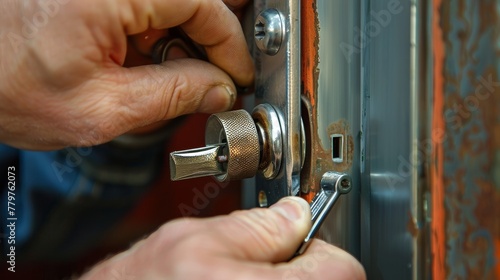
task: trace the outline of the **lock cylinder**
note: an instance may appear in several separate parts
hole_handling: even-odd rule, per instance
[[[265,178],[272,179],[277,176],[280,170],[283,151],[282,144],[282,133],[278,115],[274,107],[268,104],[261,104],[256,107],[251,115],[244,110],[238,110],[214,114],[208,118],[205,131],[205,147],[173,152],[170,155],[170,172],[171,180],[180,180],[205,176],[214,176],[220,181],[234,180],[254,177],[259,170]]]

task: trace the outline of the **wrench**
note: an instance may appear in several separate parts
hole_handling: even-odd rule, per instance
[[[310,203],[311,211],[311,218],[313,225],[299,248],[293,257],[303,254],[306,250],[319,229],[341,194],[345,194],[351,191],[352,187],[352,181],[350,176],[344,173],[330,172],[326,172],[323,176],[320,183],[321,189],[316,195]]]

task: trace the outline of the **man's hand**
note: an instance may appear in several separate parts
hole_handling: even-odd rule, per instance
[[[35,149],[55,149],[70,145],[85,146],[100,144],[135,128],[159,121],[194,112],[217,112],[232,108],[236,91],[233,81],[242,86],[249,86],[253,81],[253,66],[238,19],[222,1],[184,0],[41,0],[37,1],[4,1],[1,6],[0,59],[0,141],[20,148]],[[192,40],[205,47],[210,63],[191,59],[183,59],[167,62],[162,65],[151,65],[128,68],[122,67],[127,53],[127,36],[153,29],[160,30],[179,25]],[[227,1],[234,7],[241,6],[246,0]]]
[[[254,209],[247,211],[238,211],[229,215],[205,219],[179,219],[166,224],[146,239],[138,243],[130,249],[97,265],[81,279],[273,279],[293,280],[298,279],[366,279],[363,268],[352,256],[338,248],[319,240],[314,240],[306,253],[287,262],[299,246],[310,228],[310,210],[308,204],[302,199],[295,197],[288,197],[267,209]]]

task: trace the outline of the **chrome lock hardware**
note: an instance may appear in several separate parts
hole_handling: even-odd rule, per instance
[[[210,115],[206,123],[205,140],[206,147],[172,152],[170,156],[170,171],[172,181],[213,175],[220,181],[233,180],[254,177],[259,170],[266,179],[272,179],[277,176],[281,168],[282,154],[282,134],[278,114],[272,105],[266,104],[260,104],[254,109],[252,116],[244,110],[238,110]]]

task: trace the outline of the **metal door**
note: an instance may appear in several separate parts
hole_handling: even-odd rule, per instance
[[[337,203],[320,233],[320,237],[347,250],[362,261],[369,279],[494,279],[500,276],[500,205],[500,120],[498,110],[500,106],[498,63],[500,2],[496,1],[411,1],[383,0],[379,1],[303,0],[297,12],[299,1],[270,1],[255,1],[255,15],[267,9],[275,9],[283,15],[287,30],[283,40],[284,47],[278,53],[286,58],[280,61],[256,48],[257,82],[257,97],[266,100],[277,100],[275,96],[294,93],[287,77],[300,75],[301,116],[305,126],[306,154],[304,165],[300,172],[292,168],[288,175],[288,194],[296,194],[296,185],[300,185],[300,195],[310,200],[318,189],[318,181],[324,172],[332,170],[350,173],[354,181],[354,190]],[[270,80],[281,78],[268,76],[270,67],[279,68],[275,62],[290,63],[285,59],[295,57],[300,53],[300,66],[285,68],[289,72],[282,79],[283,90],[262,86]],[[257,179],[257,192],[262,189],[263,179]],[[300,44],[295,44],[297,30],[300,26]]]

